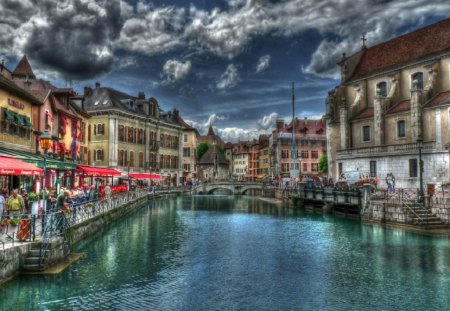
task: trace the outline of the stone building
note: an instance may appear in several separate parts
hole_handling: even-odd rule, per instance
[[[93,90],[86,86],[83,105],[86,110],[91,116],[88,129],[89,143],[89,163],[96,166],[118,168],[125,177],[128,172],[143,173],[147,171],[160,173],[164,178],[164,183],[178,185],[182,176],[181,159],[181,147],[180,140],[182,136],[182,127],[174,120],[172,112],[162,112],[155,98],[146,99],[145,95],[142,91],[136,96],[132,96],[108,87],[101,87],[98,82]]]
[[[313,119],[299,119],[295,118],[295,139],[297,152],[294,161],[296,161],[297,167],[302,175],[319,175],[318,164],[319,160],[322,155],[326,154],[326,132],[325,121],[321,119],[317,120]],[[292,154],[292,135],[293,127],[292,120],[289,124],[285,124],[284,120],[277,120],[275,129],[272,133],[269,140],[270,156],[270,170],[269,175],[272,177],[290,177],[290,172],[293,163]]]
[[[245,141],[241,141],[233,145],[232,154],[232,169],[233,167],[232,176],[233,178],[239,180],[243,180],[251,176],[249,173],[249,167],[250,149],[249,142]]]
[[[199,161],[199,169],[200,179],[203,181],[211,182],[219,180],[229,180],[229,167],[230,163],[225,157],[219,150],[216,143],[213,143],[211,147],[204,154]]]
[[[329,93],[326,104],[327,133],[329,170],[333,178],[337,178],[343,171],[361,171],[378,177],[383,181],[388,173],[394,174],[397,186],[418,188],[420,175],[420,155],[423,161],[423,181],[440,183],[449,181],[449,156],[448,145],[450,141],[450,72],[450,18],[440,22],[371,47],[366,47],[364,40],[360,51],[351,56],[344,55],[339,64],[341,68],[341,84]]]

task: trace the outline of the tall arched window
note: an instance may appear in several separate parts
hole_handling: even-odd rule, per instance
[[[378,94],[383,97],[387,97],[387,84],[384,80],[376,85],[377,94]]]
[[[139,168],[143,168],[144,166],[144,157],[143,152],[139,152],[139,156],[138,163]]]
[[[424,89],[423,88],[423,73],[421,72],[416,72],[411,76],[411,80],[412,86],[413,88],[414,82],[415,81],[417,81],[417,88],[420,90]]]
[[[130,167],[134,167],[134,151],[130,151],[129,156],[130,156],[129,165]]]
[[[125,163],[124,150],[119,150],[118,165],[121,166],[125,166]]]

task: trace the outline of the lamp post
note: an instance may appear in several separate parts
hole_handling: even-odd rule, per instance
[[[418,138],[417,141],[419,152],[419,202],[423,202],[423,198],[424,194],[423,189],[423,171],[422,152],[422,145],[423,141],[422,138]]]
[[[46,129],[40,136],[40,146],[44,151],[44,155],[43,176],[43,180],[41,188],[42,188],[43,194],[43,213],[45,218],[46,212],[46,207],[47,209],[46,202],[45,194],[46,174],[46,160],[48,149],[51,147],[52,143],[52,137],[48,131],[48,129]],[[44,228],[44,226],[41,227]]]

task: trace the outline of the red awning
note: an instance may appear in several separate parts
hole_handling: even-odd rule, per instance
[[[78,165],[77,167],[77,171],[83,173],[88,176],[102,176],[106,177],[111,176],[121,176],[121,172],[115,169],[110,168],[94,167],[90,166]]]
[[[43,170],[34,165],[15,158],[10,157],[0,156],[0,175],[20,175],[29,176],[42,175]]]
[[[129,176],[130,178],[139,179],[146,179],[157,180],[162,180],[163,178],[162,176],[157,174],[143,173],[130,173]]]

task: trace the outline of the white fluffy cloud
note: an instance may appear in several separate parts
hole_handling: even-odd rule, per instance
[[[222,74],[220,78],[216,83],[217,90],[218,89],[222,90],[226,89],[231,88],[236,86],[240,80],[239,74],[236,66],[232,64],[230,64],[226,69],[224,73]]]
[[[224,120],[228,119],[224,116],[216,115],[217,114],[214,114],[210,115],[207,121],[203,125],[204,128],[209,128],[210,125],[215,126],[213,125],[217,122],[216,121]]]
[[[242,141],[247,140],[257,139],[261,133],[255,130],[248,130],[236,127],[230,127],[228,128],[220,128],[216,129],[219,135],[224,141],[229,142],[236,142],[240,140]]]
[[[274,127],[275,126],[275,122],[279,115],[275,112],[272,112],[270,115],[266,116],[265,116],[261,119],[259,119],[257,123],[260,129],[263,130],[268,130]]]
[[[186,77],[189,72],[191,68],[191,63],[189,60],[183,63],[183,62],[173,59],[167,61],[166,62],[163,67],[162,71],[162,75],[165,81],[168,82],[174,82],[182,79]]]
[[[271,56],[269,55],[265,55],[261,57],[260,56],[258,63],[256,67],[256,72],[259,73],[264,71],[269,68],[270,64]]]

